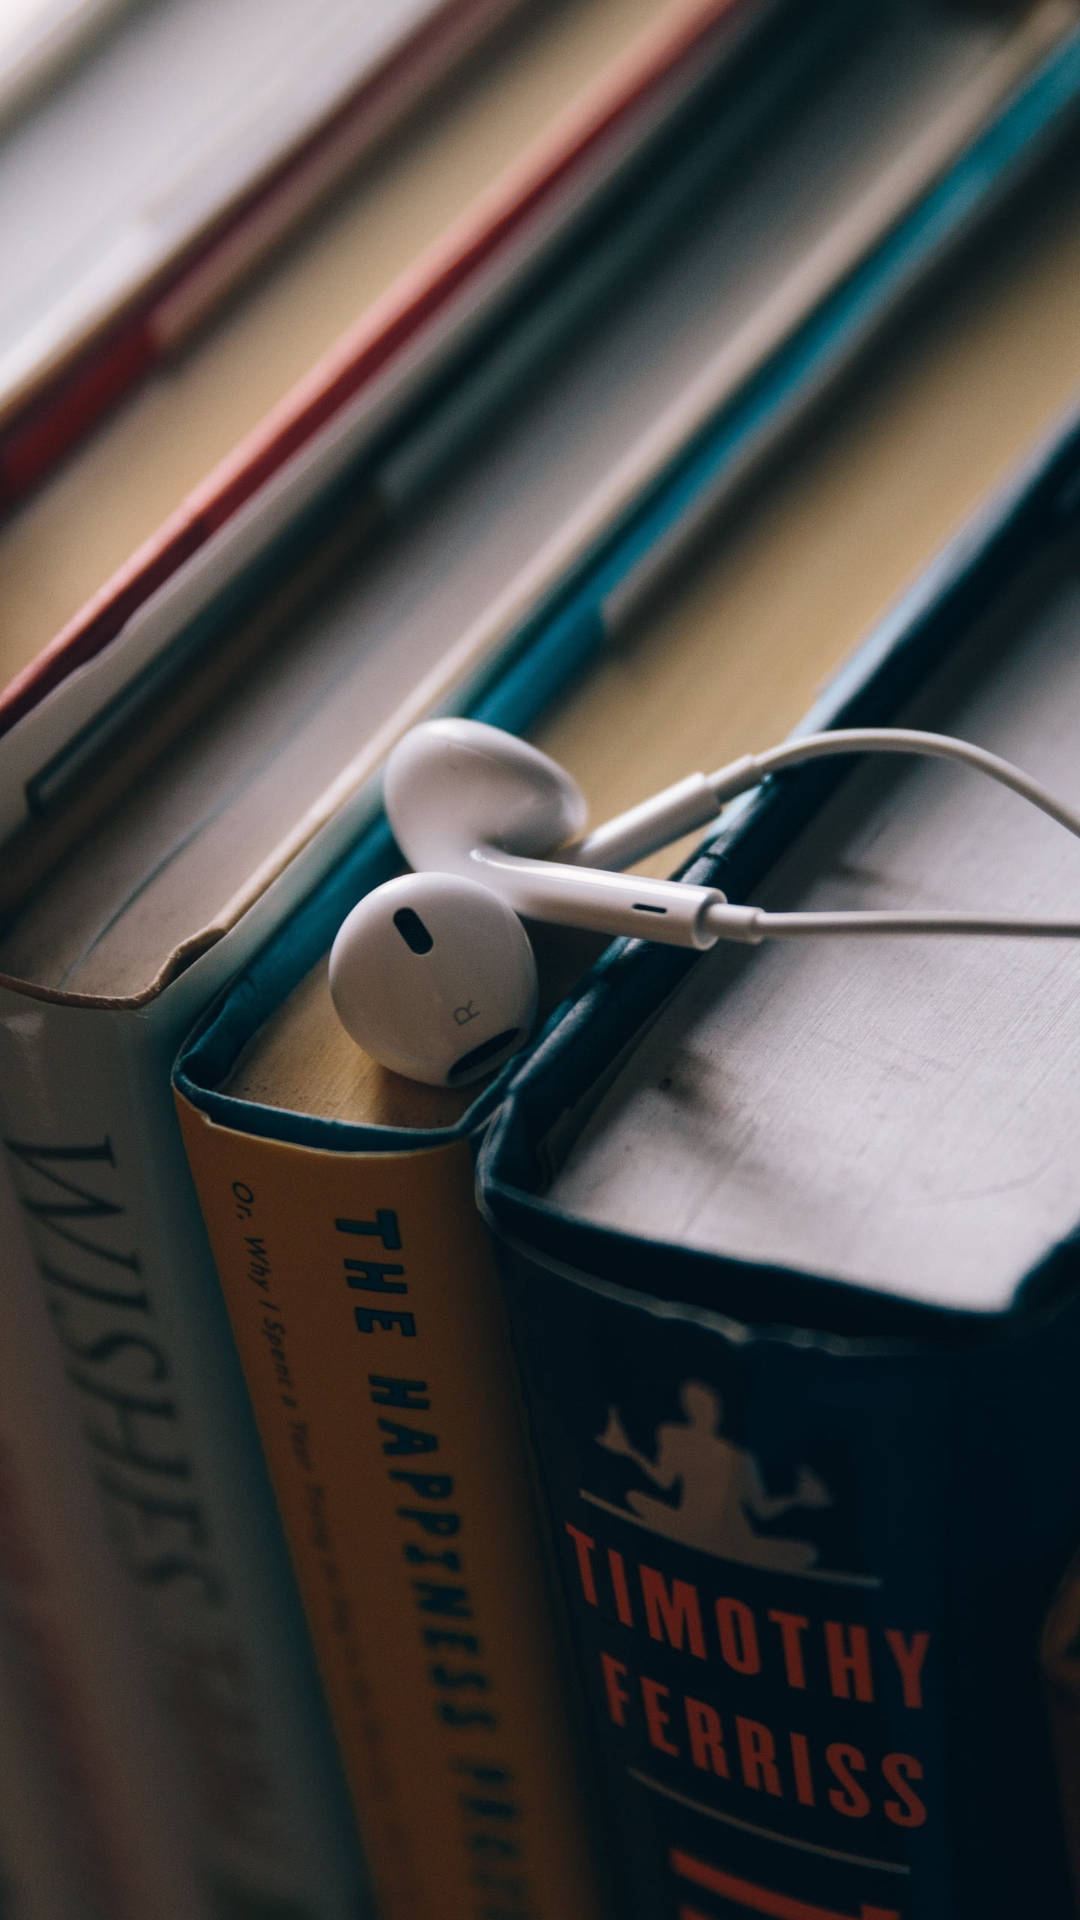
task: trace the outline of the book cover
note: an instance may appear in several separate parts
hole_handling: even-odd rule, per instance
[[[161,15],[139,7],[119,12],[80,57],[57,62],[48,96],[24,100],[16,117],[3,87],[5,178],[0,223],[10,267],[0,308],[0,504],[11,505],[159,359],[177,350],[204,318],[349,172],[512,12],[516,0],[394,0],[354,22],[315,6],[298,38],[286,11],[229,0],[209,19],[182,0]],[[54,51],[63,20],[45,21],[44,49]]]
[[[427,142],[416,136],[358,200],[357,231],[346,221],[299,263],[306,272],[253,304],[255,358],[229,332],[115,429],[110,444],[48,499],[29,506],[4,536],[13,597],[0,722],[6,735],[61,687],[45,726],[52,748],[176,636],[167,606],[182,582],[184,618],[197,574],[207,595],[343,472],[446,361],[479,335],[561,244],[594,197],[611,187],[644,143],[682,110],[698,86],[777,8],[749,0],[674,0],[642,34],[649,10],[618,0],[592,0],[573,16],[533,26],[523,45],[508,48],[486,87],[478,80],[447,108]],[[38,559],[38,544],[64,555],[72,516],[86,520],[67,562],[69,600],[46,600],[32,573],[19,592],[22,573]],[[133,491],[128,474],[152,437],[166,484],[148,482],[163,524],[145,518],[146,474]],[[317,319],[324,308],[351,322],[339,342]],[[379,194],[393,208],[390,228],[380,214]],[[504,93],[515,111],[508,125],[499,100]]]
[[[750,163],[742,180],[761,230],[749,250],[746,213],[729,184],[715,203],[701,188],[728,164],[726,121],[712,118],[713,151],[699,126],[668,207],[651,178],[636,236],[623,193],[618,221],[578,236],[562,272],[533,285],[527,310],[491,330],[455,377],[469,409],[444,389],[396,429],[353,447],[344,419],[333,424],[309,463],[302,457],[177,566],[107,591],[82,625],[14,685],[4,750],[10,774],[0,798],[5,831],[53,805],[82,767],[203,650],[247,596],[318,540],[320,523],[352,495],[370,506],[368,534],[382,535],[425,480],[521,387],[522,356],[548,356],[586,302],[610,289],[659,230],[685,233],[667,292],[657,285],[655,257],[625,316],[643,336],[634,351],[649,353],[654,377],[628,389],[625,362],[598,354],[590,377],[626,430],[596,432],[591,495],[559,522],[538,482],[538,560],[514,593],[520,605],[554,597],[568,569],[586,563],[612,521],[636,512],[647,485],[663,486],[678,465],[695,507],[667,546],[652,544],[657,517],[643,507],[640,540],[651,559],[624,588],[641,595],[706,521],[950,254],[972,234],[1069,129],[1078,60],[1075,35],[1060,41],[1062,15],[1040,9],[994,53],[928,18],[912,36],[905,18],[888,18],[847,63],[832,62],[824,99],[805,87],[782,141],[763,152],[754,118],[801,83],[810,46],[789,36],[788,60],[768,63],[729,132]],[[839,28],[826,17],[807,29],[820,60]],[[728,459],[714,464],[710,436],[720,413],[727,414]],[[808,154],[831,193],[808,200]],[[683,217],[688,192],[708,221],[701,235]],[[477,614],[475,657],[491,645],[491,623]],[[536,464],[544,472],[545,437]]]
[[[105,1910],[88,1895],[77,1843],[70,1844],[60,1779],[44,1748],[40,1725],[20,1686],[19,1651],[0,1616],[0,1898],[4,1911],[28,1920],[99,1920]]]
[[[18,758],[17,793],[72,733],[170,647],[187,620],[256,554],[270,550],[283,524],[345,473],[447,350],[471,336],[575,211],[587,181],[600,187],[640,140],[746,38],[762,10],[682,3],[559,125],[390,290],[370,270],[374,258],[410,259],[417,246],[400,247],[416,226],[408,193],[399,220],[357,264],[347,283],[383,296],[324,362],[154,535],[154,521],[281,390],[268,342],[311,341],[296,370],[333,334],[311,335],[312,316],[333,310],[335,284],[319,254],[285,306],[259,307],[260,348],[253,363],[239,328],[202,374],[202,359],[147,400],[80,467],[6,529],[1,561],[8,583],[2,728]],[[1009,27],[946,14],[918,20],[919,36],[934,34],[941,93],[953,102],[930,137],[913,143],[911,127],[895,126],[898,178],[882,183],[885,223],[899,218],[904,204],[904,167],[933,180],[1073,24],[1067,9],[1054,1]],[[818,297],[835,271],[849,271],[861,248],[853,227],[874,221],[876,194],[836,234],[841,261],[821,256],[777,293],[768,316],[733,340],[727,358],[736,378],[747,376],[755,336],[776,348],[793,301]],[[516,64],[499,88],[516,101],[515,126],[553,92],[534,46],[523,100],[510,84]],[[618,41],[616,19],[592,20],[587,25],[600,46],[567,44],[572,73]],[[421,154],[415,183],[423,204],[438,203],[439,156]],[[974,196],[1000,188],[1009,170],[1003,154],[984,170]],[[1029,138],[1043,140],[1064,103],[1044,87],[1040,95],[1047,124]],[[228,434],[201,455],[208,419]],[[144,448],[149,435],[163,451],[147,474]],[[463,145],[490,148],[470,119]],[[475,189],[487,179],[474,154]],[[892,71],[911,79],[906,55]],[[120,556],[137,544],[138,552],[116,571]]]
[[[39,1281],[21,1239],[19,1216],[5,1171],[0,1182],[0,1242],[3,1246],[5,1334],[0,1359],[0,1667],[12,1666],[11,1691],[22,1696],[22,1716],[12,1709],[15,1728],[28,1719],[40,1752],[20,1765],[16,1731],[0,1765],[0,1850],[16,1884],[23,1837],[44,1836],[43,1856],[81,1892],[82,1905],[70,1910],[113,1920],[201,1920],[208,1908],[192,1866],[187,1786],[176,1745],[157,1712],[134,1612],[100,1524],[94,1488]],[[25,1891],[12,1895],[12,1914],[67,1917],[69,1908],[58,1894],[51,1908]],[[55,1776],[52,1797],[33,1782],[35,1765]],[[0,1721],[9,1720],[6,1695]]]
[[[607,1783],[622,1913],[645,1916],[797,1916],[918,1920],[1074,1912],[1065,1841],[1076,1762],[1055,1765],[1049,1703],[1062,1755],[1071,1753],[1078,1444],[1070,1389],[1080,1328],[1068,1147],[1054,1163],[1055,1068],[1070,1074],[1069,959],[1042,973],[1028,994],[1019,958],[986,946],[978,967],[962,948],[944,985],[939,960],[881,959],[858,975],[840,959],[774,1036],[753,967],[627,944],[612,950],[512,1085],[481,1156],[482,1201],[503,1249],[506,1293],[556,1560],[596,1757]],[[808,714],[804,728],[895,723],[1002,729],[1046,755],[1061,787],[1076,759],[1068,722],[1080,440],[1075,414],[1027,472],[950,546]],[[738,899],[777,888],[819,905],[818,869],[851,900],[890,878],[934,892],[936,848],[948,898],[995,875],[1000,899],[1020,873],[1067,886],[1070,842],[997,808],[978,856],[966,826],[955,849],[933,810],[922,841],[910,829],[941,789],[845,786],[846,763],[824,761],[742,801],[686,872]],[[998,990],[1038,1004],[1050,1059],[1049,1109],[1023,1090],[1035,1032],[1011,1030],[994,1096],[995,1047],[983,1045]],[[936,1079],[903,1016],[904,993],[929,1030],[944,1008],[970,1008],[962,1039]],[[922,1130],[904,1155],[901,1129],[918,1081]],[[971,1120],[950,1121],[965,1081],[982,1071]],[[846,880],[829,860],[840,809],[848,827]],[[866,1192],[888,1207],[891,1186],[902,1196],[879,1236]],[[994,1132],[1015,1176],[1011,1198],[987,1141]],[[684,1153],[702,1176],[681,1180]]]
[[[237,1098],[213,1103],[212,1115],[180,1098],[180,1121],[366,1843],[380,1909],[389,1919],[478,1920],[493,1913],[552,1920],[593,1920],[600,1900],[587,1845],[591,1811],[579,1773],[534,1521],[491,1247],[474,1210],[471,1122],[427,1132],[281,1117],[278,1138],[265,1136]]]

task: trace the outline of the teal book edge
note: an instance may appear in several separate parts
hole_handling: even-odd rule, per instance
[[[835,1920],[1009,1920],[1023,1912],[1063,1920],[1076,1912],[1069,1882],[1069,1755],[1077,1743],[1074,1555],[1080,1542],[1080,1429],[1074,1411],[1080,1348],[1080,1234],[1047,1249],[1001,1311],[985,1314],[918,1305],[814,1274],[616,1231],[566,1213],[548,1196],[551,1178],[593,1095],[698,957],[624,941],[610,949],[513,1079],[480,1153],[481,1203],[497,1237],[535,1456],[594,1749],[607,1789],[625,1920],[733,1920],[747,1912]],[[1028,468],[955,540],[846,666],[797,731],[887,723],[1007,592],[1074,559],[1080,527],[1080,413],[1074,413]],[[837,759],[790,775],[737,802],[685,875],[743,899],[845,778],[851,764]],[[738,1489],[735,1518],[804,1504],[794,1517],[717,1540],[677,1520],[705,1472]]]

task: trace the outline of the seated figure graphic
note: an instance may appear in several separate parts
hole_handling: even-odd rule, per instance
[[[625,1507],[653,1532],[717,1556],[761,1568],[798,1572],[814,1566],[820,1551],[814,1542],[758,1531],[751,1522],[767,1523],[791,1509],[819,1509],[833,1504],[828,1490],[812,1469],[800,1468],[793,1492],[771,1496],[765,1489],[755,1458],[722,1434],[722,1399],[710,1385],[687,1381],[679,1391],[683,1419],[662,1423],[656,1428],[653,1459],[631,1446],[616,1408],[610,1408],[606,1427],[596,1442],[607,1451],[632,1462],[661,1493],[679,1492],[675,1502],[633,1488],[625,1494]]]

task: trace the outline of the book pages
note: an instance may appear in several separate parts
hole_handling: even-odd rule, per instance
[[[979,1311],[1007,1306],[1021,1277],[1076,1227],[1076,1141],[1080,1128],[1080,944],[1062,939],[900,938],[787,941],[750,950],[717,947],[692,972],[599,1105],[552,1187],[558,1205],[629,1232],[848,1280],[906,1298]],[[864,762],[774,869],[754,898],[774,911],[904,907],[1067,918],[1080,909],[1080,844],[1029,805],[968,769],[891,757]],[[1073,553],[1031,604],[1006,603],[989,633],[984,624],[896,722],[969,739],[1012,761],[1074,806],[1080,799],[1080,569]]]
[[[4,618],[0,634],[0,671],[5,679],[29,660],[131,553],[389,285],[538,135],[569,98],[586,86],[660,10],[660,0],[582,0],[538,10],[501,36],[497,46],[387,145],[232,306],[161,366],[53,479],[0,530],[0,577],[4,585]]]

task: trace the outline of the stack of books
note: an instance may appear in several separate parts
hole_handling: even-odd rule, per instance
[[[665,784],[803,729],[896,723],[970,734],[1080,800],[1075,777],[1080,18],[1069,0],[1006,9],[780,0],[403,0],[311,10],[131,3],[46,8],[0,51],[0,220],[18,276],[0,303],[0,831],[0,1126],[6,1149],[0,1423],[0,1856],[14,1911],[36,1920],[357,1920],[946,1920],[1074,1913],[1069,1866],[1079,1769],[1071,1180],[1075,999],[1071,948],[902,942],[720,959],[570,934],[539,938],[544,1042],[471,1087],[419,1087],[377,1065],[343,1033],[328,992],[327,952],[347,911],[403,863],[381,809],[386,755],[418,720],[462,713],[524,733],[570,768],[600,820]],[[952,770],[871,778],[833,761],[737,802],[717,832],[646,861],[770,905],[1061,906],[1073,857],[1061,831]]]

